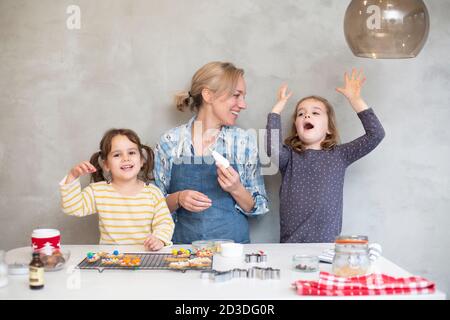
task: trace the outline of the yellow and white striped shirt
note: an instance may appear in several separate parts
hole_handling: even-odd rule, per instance
[[[64,184],[65,179],[60,183],[61,203],[62,208],[65,214],[81,217],[97,213],[99,214],[100,244],[143,244],[147,237],[151,234],[158,238],[166,245],[172,245],[171,239],[174,229],[174,223],[162,192],[154,185],[150,184],[145,186],[141,192],[134,196],[125,196],[118,193],[112,186],[104,181],[92,183],[81,191],[81,185],[79,179],[74,180],[71,184]]]

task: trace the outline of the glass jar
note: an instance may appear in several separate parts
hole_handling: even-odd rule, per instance
[[[368,242],[368,237],[366,236],[356,235],[358,236],[340,236],[336,238],[335,245],[335,252],[332,267],[332,271],[334,275],[344,277],[349,277],[365,275],[369,273],[370,265]]]
[[[4,251],[0,251],[0,287],[4,287],[8,285],[8,266],[5,261],[5,253]]]
[[[220,253],[222,250],[221,245],[227,243],[234,243],[234,240],[228,239],[213,239],[215,240],[210,240],[214,242],[215,252]]]
[[[318,272],[319,270],[319,259],[317,256],[309,255],[294,255],[292,259],[293,267],[294,270],[300,272]]]
[[[197,253],[199,251],[211,251],[213,254],[215,251],[215,246],[214,241],[208,240],[200,240],[192,242],[192,246],[194,253]]]

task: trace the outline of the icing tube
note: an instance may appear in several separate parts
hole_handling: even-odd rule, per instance
[[[230,167],[230,165],[229,161],[217,152],[211,149],[210,148],[211,153],[217,164],[221,165],[222,166],[226,169],[229,167]]]

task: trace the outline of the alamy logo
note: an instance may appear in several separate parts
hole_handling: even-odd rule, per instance
[[[77,290],[81,289],[81,274],[80,269],[77,269],[77,267],[73,265],[72,266],[68,266],[66,273],[68,276],[66,281],[66,285],[67,289],[72,290]]]
[[[71,5],[67,7],[66,12],[66,13],[70,15],[67,19],[66,21],[66,25],[69,30],[79,30],[81,27],[81,10],[79,6],[75,5]]]
[[[381,29],[381,9],[379,6],[375,5],[369,5],[367,9],[367,13],[372,15],[366,20],[366,25],[369,30],[377,30]]]

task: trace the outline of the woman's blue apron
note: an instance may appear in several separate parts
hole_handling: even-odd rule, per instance
[[[200,192],[206,195],[212,202],[212,206],[201,212],[191,212],[181,207],[174,213],[175,227],[173,238],[173,242],[179,244],[188,244],[198,240],[225,239],[231,239],[238,243],[249,243],[249,233],[248,218],[235,207],[236,202],[230,194],[222,189],[218,183],[217,168],[212,157],[183,157],[182,161],[174,161],[172,167],[169,194],[184,190],[192,190]],[[237,171],[236,165],[231,166]]]

